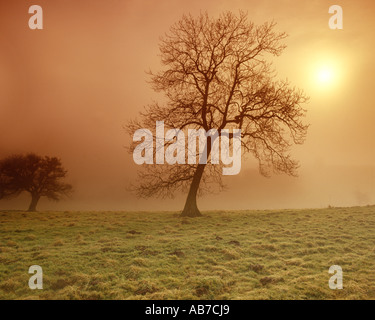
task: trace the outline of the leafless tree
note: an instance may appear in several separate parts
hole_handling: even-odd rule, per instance
[[[217,129],[219,133],[224,129],[241,129],[242,154],[251,153],[258,161],[261,174],[268,176],[272,171],[295,176],[298,163],[290,157],[289,151],[293,143],[303,144],[308,128],[302,121],[306,111],[300,106],[308,100],[302,90],[291,87],[288,81],[278,81],[269,61],[270,57],[280,55],[286,46],[282,43],[287,34],[275,31],[275,22],[265,23],[258,26],[249,21],[246,13],[241,12],[237,15],[226,11],[217,18],[210,18],[207,13],[202,13],[197,17],[186,15],[171,27],[169,32],[161,40],[160,47],[162,70],[156,73],[150,72],[152,89],[165,94],[165,102],[161,105],[157,101],[146,107],[138,119],[128,123],[127,130],[132,135],[138,128],[155,128],[155,122],[163,120],[167,129]],[[196,201],[197,193],[213,183],[223,188],[220,167],[210,164],[186,164],[166,165],[149,164],[139,171],[139,184],[134,187],[139,197],[163,196],[171,196],[178,190],[189,190],[182,216],[200,216]],[[211,144],[207,141],[206,150],[210,156]],[[134,150],[136,144],[132,143],[130,153]]]

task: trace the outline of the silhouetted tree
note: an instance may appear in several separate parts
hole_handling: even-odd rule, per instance
[[[308,99],[301,90],[290,87],[288,81],[274,81],[275,75],[266,57],[279,56],[285,47],[282,43],[287,34],[275,32],[275,23],[267,23],[257,26],[247,20],[247,14],[240,12],[238,16],[230,12],[225,12],[216,19],[209,17],[207,13],[202,13],[196,19],[190,15],[184,15],[161,40],[160,47],[161,64],[165,67],[159,72],[153,74],[150,70],[152,88],[157,92],[164,92],[166,100],[163,106],[156,102],[146,107],[138,120],[132,121],[126,127],[131,135],[138,129],[155,127],[155,122],[163,120],[165,124],[165,129],[217,129],[219,133],[224,129],[241,129],[242,154],[251,153],[258,161],[261,174],[268,176],[271,171],[295,175],[299,164],[289,156],[289,150],[292,143],[303,144],[308,128],[302,121],[306,111],[300,106]],[[211,164],[208,157],[208,164],[145,165],[139,173],[139,184],[135,188],[139,197],[162,196],[172,196],[176,190],[189,190],[182,216],[200,216],[196,201],[198,188],[200,192],[212,182],[223,188],[220,167]],[[206,149],[209,158],[212,145],[207,141]],[[131,153],[137,144],[132,143]]]
[[[70,194],[72,190],[72,186],[61,181],[66,177],[67,172],[62,166],[61,161],[55,157],[41,157],[35,154],[31,153],[26,155],[12,155],[0,161],[0,199],[14,197],[19,195],[24,191],[29,192],[32,198],[28,210],[31,211],[36,211],[36,207],[40,198],[45,197],[52,200],[58,201],[62,196],[66,196]]]

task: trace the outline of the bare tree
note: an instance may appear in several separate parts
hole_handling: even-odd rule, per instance
[[[40,198],[45,197],[52,200],[58,201],[62,196],[66,196],[70,194],[72,190],[72,186],[61,181],[66,177],[67,171],[63,168],[60,160],[55,157],[41,157],[33,153],[25,155],[12,155],[0,161],[0,199],[14,197],[20,195],[23,191],[29,192],[32,198],[28,211],[36,211],[36,207]]]
[[[247,20],[247,14],[241,12],[237,15],[227,11],[216,19],[209,17],[207,13],[202,13],[196,18],[190,15],[184,15],[161,40],[160,49],[163,68],[160,72],[154,73],[150,72],[152,89],[165,94],[166,102],[162,105],[156,102],[146,107],[138,120],[131,121],[127,126],[128,133],[133,134],[137,129],[155,127],[155,121],[163,120],[167,129],[173,128],[183,130],[187,128],[210,130],[217,129],[219,133],[224,129],[241,129],[242,154],[251,153],[258,161],[261,174],[267,176],[273,171],[295,176],[298,163],[290,157],[289,151],[292,144],[303,144],[308,128],[302,121],[306,111],[301,106],[308,99],[301,90],[291,87],[287,80],[283,81],[274,80],[276,75],[267,58],[281,54],[285,46],[282,42],[287,34],[275,32],[275,22],[257,26]],[[162,196],[172,196],[176,190],[189,190],[182,216],[196,217],[201,215],[196,203],[197,193],[213,183],[223,188],[219,167],[211,164],[188,164],[162,165],[153,164],[145,166],[139,174],[139,184],[135,188],[139,197]],[[206,144],[207,155],[210,155],[212,141]],[[129,149],[133,152],[135,143]]]

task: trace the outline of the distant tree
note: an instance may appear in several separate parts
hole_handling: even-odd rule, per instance
[[[55,157],[42,157],[31,153],[26,155],[12,155],[0,161],[0,199],[3,199],[15,197],[26,191],[31,195],[31,202],[27,211],[36,211],[37,204],[41,197],[46,197],[49,199],[57,201],[61,199],[62,196],[66,196],[70,194],[72,190],[72,186],[61,181],[66,177],[67,172],[62,166],[61,161]]]
[[[164,68],[158,73],[150,72],[152,89],[165,94],[165,104],[154,103],[145,108],[139,119],[128,123],[127,130],[132,135],[137,129],[154,127],[156,121],[163,120],[166,129],[202,129],[206,130],[217,129],[219,134],[224,129],[241,129],[241,138],[242,154],[251,153],[258,161],[261,174],[269,175],[271,171],[295,175],[299,164],[289,156],[289,151],[292,143],[303,144],[308,128],[302,121],[306,111],[300,106],[308,99],[301,90],[290,87],[288,81],[274,81],[275,75],[266,56],[279,56],[286,46],[281,43],[287,34],[274,31],[275,23],[267,23],[257,26],[247,20],[247,14],[240,12],[238,16],[230,12],[225,12],[216,19],[209,17],[207,13],[202,13],[196,18],[186,15],[170,28],[170,32],[161,39],[160,48],[161,61]],[[222,188],[221,172],[216,165],[198,164],[154,165],[145,165],[139,176],[139,184],[135,188],[139,197],[162,196],[172,196],[176,190],[189,190],[182,216],[200,216],[196,201],[197,192],[212,182]],[[207,141],[206,148],[209,163],[211,144]],[[133,143],[130,149],[132,153],[137,143]]]

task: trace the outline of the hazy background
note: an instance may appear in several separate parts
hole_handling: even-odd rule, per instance
[[[240,9],[248,11],[250,20],[260,23],[274,19],[278,24],[278,29],[290,35],[286,42],[288,47],[274,63],[280,78],[287,78],[295,85],[304,89],[310,97],[307,120],[311,125],[305,145],[294,147],[293,153],[301,165],[298,178],[277,175],[270,178],[261,177],[253,160],[243,163],[240,175],[226,178],[229,190],[219,195],[210,195],[199,200],[200,209],[241,209],[314,207],[364,205],[375,203],[375,131],[374,78],[375,70],[374,55],[375,23],[373,17],[375,6],[373,1],[342,1],[285,0],[281,1],[225,0],[221,1],[149,0],[54,0],[24,1],[0,1],[0,158],[14,153],[33,152],[43,155],[58,156],[69,171],[68,181],[74,185],[75,193],[71,199],[55,203],[42,199],[38,208],[44,210],[182,210],[185,194],[173,200],[147,200],[137,199],[126,191],[126,185],[135,179],[137,167],[125,149],[130,139],[122,128],[128,119],[135,117],[145,104],[161,97],[152,92],[147,83],[146,69],[159,69],[158,47],[159,37],[185,13],[197,14],[206,9],[210,15],[216,15],[227,9],[236,12]],[[328,26],[328,7],[333,4],[341,5],[344,12],[344,30],[331,30]],[[42,5],[44,16],[44,30],[30,30],[28,8],[34,4]],[[334,79],[330,85],[325,86],[316,82],[316,71],[323,64],[333,65]],[[0,209],[27,208],[29,198],[25,196],[13,200],[0,202]]]

